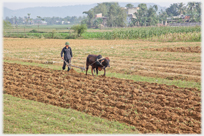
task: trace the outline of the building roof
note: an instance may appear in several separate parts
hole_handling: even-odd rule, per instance
[[[183,19],[189,20],[190,18],[190,16],[185,16],[185,18]]]

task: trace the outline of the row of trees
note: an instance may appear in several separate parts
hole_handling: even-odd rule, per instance
[[[163,21],[169,21],[167,20],[169,17],[170,21],[182,22],[187,21],[180,18],[174,19],[173,16],[183,15],[184,16],[190,16],[189,22],[200,22],[201,20],[201,3],[199,2],[190,2],[186,5],[182,3],[174,3],[169,6],[166,10],[162,10],[158,12],[158,8],[157,5],[151,6],[150,6],[148,10],[146,4],[140,4],[138,5],[139,9],[137,13],[135,13],[136,19],[132,18],[132,23],[129,25],[136,26],[153,26]],[[128,6],[132,6],[130,3]]]
[[[191,19],[190,21],[198,22],[201,21],[201,2],[190,2],[186,5],[182,3],[177,3],[171,4],[171,6],[170,7],[165,10],[167,11],[165,11],[168,17],[176,16],[181,14],[188,15],[189,15]]]
[[[165,10],[158,11],[158,5],[150,6],[148,9],[146,4],[142,3],[138,5],[139,9],[135,14],[136,18],[132,18],[131,21],[130,26],[153,26],[163,21],[167,21],[168,17],[173,19],[173,16],[177,16],[183,14],[184,16],[186,15],[190,16],[190,22],[200,22],[201,20],[201,3],[199,2],[190,2],[186,5],[183,3],[176,3],[172,4]],[[82,21],[82,24],[87,24],[88,27],[98,27],[99,24],[102,24],[103,20],[100,18],[95,19],[95,14],[102,13],[103,16],[107,18],[107,24],[105,24],[109,27],[122,27],[126,26],[127,22],[127,9],[129,8],[133,8],[134,6],[130,3],[126,5],[126,9],[121,8],[118,4],[118,3],[108,3],[104,2],[106,3],[100,3],[95,7],[91,9],[82,13],[87,14],[87,18]],[[184,20],[180,19],[176,22],[181,22]]]
[[[71,24],[79,24],[82,20],[86,18],[85,16],[81,17],[80,15],[80,17],[72,16],[68,16],[63,18],[59,17],[47,17],[41,18],[43,17],[38,16],[35,18],[31,18],[31,14],[26,14],[28,15],[23,17],[25,18],[20,17],[16,17],[16,16],[10,18],[8,17],[5,18],[5,21],[9,21],[10,23],[14,25],[14,24],[17,25],[22,25],[37,24],[41,23],[41,21],[46,21],[47,23],[47,25],[58,25],[62,24],[62,21],[66,22],[63,24],[67,24],[68,21]]]

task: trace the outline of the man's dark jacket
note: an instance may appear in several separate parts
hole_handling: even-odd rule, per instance
[[[61,56],[62,58],[64,52],[64,59],[66,60],[70,60],[72,56],[72,52],[71,47],[65,48],[67,47],[64,47],[61,52]]]

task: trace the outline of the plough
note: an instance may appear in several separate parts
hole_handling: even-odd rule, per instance
[[[69,66],[73,67],[80,68],[82,72],[85,71],[85,67],[81,67],[73,65],[70,63],[70,64],[66,61],[63,59],[67,66],[69,67]]]

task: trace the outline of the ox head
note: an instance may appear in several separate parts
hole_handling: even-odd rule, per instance
[[[109,65],[110,59],[107,57],[101,61],[102,65],[103,65],[103,69],[107,68],[105,67],[110,67],[110,63]]]

